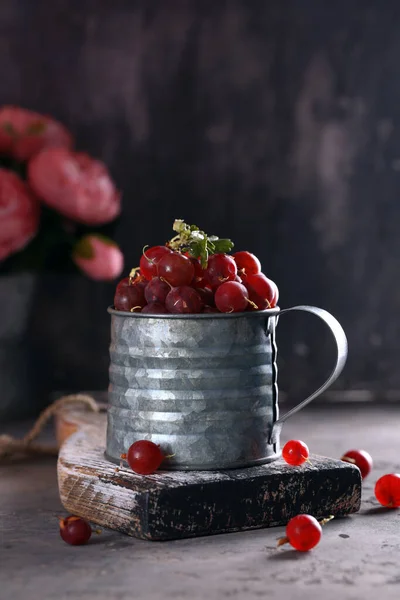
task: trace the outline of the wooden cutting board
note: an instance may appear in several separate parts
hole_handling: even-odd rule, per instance
[[[307,513],[319,518],[329,515],[345,515],[359,511],[361,497],[361,480],[359,470],[349,463],[314,455],[310,456],[310,462],[298,467],[289,466],[281,459],[266,465],[241,469],[218,471],[160,471],[150,476],[135,475],[128,467],[120,468],[105,459],[106,414],[103,406],[103,412],[97,413],[76,409],[62,411],[56,421],[57,436],[61,446],[58,461],[58,480],[61,502],[68,512],[85,518],[90,521],[135,537],[150,540],[167,540],[283,525],[296,514]]]

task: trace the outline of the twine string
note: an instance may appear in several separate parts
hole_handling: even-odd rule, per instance
[[[74,404],[82,404],[94,412],[98,412],[100,408],[96,401],[90,396],[85,394],[71,394],[58,399],[42,411],[32,427],[24,437],[20,439],[4,434],[0,435],[0,461],[20,454],[25,455],[49,455],[56,456],[59,450],[58,446],[45,444],[35,441],[40,434],[48,420],[66,406]]]

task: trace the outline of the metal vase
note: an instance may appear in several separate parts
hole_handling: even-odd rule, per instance
[[[280,455],[279,438],[281,426],[287,417],[304,406],[333,382],[343,368],[347,353],[347,342],[343,330],[335,318],[322,309],[302,306],[282,311],[277,308],[264,311],[232,314],[160,315],[145,315],[109,310],[111,315],[110,376],[106,455],[112,462],[119,462],[121,453],[125,453],[134,441],[148,439],[160,445],[165,455],[173,455],[163,462],[162,469],[197,470],[210,470],[245,467],[274,461]],[[338,359],[330,378],[319,390],[282,418],[278,418],[278,398],[275,332],[278,316],[295,309],[308,311],[318,315],[329,325],[337,341]]]

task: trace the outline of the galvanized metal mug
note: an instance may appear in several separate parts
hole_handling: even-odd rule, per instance
[[[279,438],[282,426],[286,419],[302,408],[329,387],[342,371],[347,357],[347,341],[344,331],[336,319],[325,310],[309,306],[297,306],[286,310],[275,309],[237,314],[145,315],[108,310],[111,315],[110,376],[106,455],[112,462],[119,462],[121,453],[125,452],[134,441],[147,438],[160,445],[166,455],[174,455],[163,463],[162,469],[195,470],[211,470],[244,467],[271,462],[280,456]],[[329,378],[316,392],[279,419],[275,332],[278,317],[294,310],[306,311],[318,316],[329,326],[337,344],[337,361]]]

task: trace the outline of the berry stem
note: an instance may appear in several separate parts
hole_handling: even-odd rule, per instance
[[[131,270],[129,276],[130,282],[131,284],[136,277],[138,272],[140,275],[140,267],[136,267],[132,269]]]
[[[150,247],[149,246],[148,244],[143,247],[142,252],[143,256],[146,258],[149,263],[153,264],[154,262],[154,260],[153,259],[148,257],[146,254],[145,250]]]
[[[323,526],[329,522],[334,519],[334,515],[331,515],[319,521],[320,525]]]
[[[173,287],[164,277],[160,277],[158,278],[169,286],[172,291]]]
[[[283,545],[287,543],[289,543],[289,538],[285,536],[286,537],[279,538],[277,541],[277,548],[278,548]]]
[[[256,310],[258,310],[258,308],[257,304],[252,301],[248,298],[247,297],[247,302]]]

